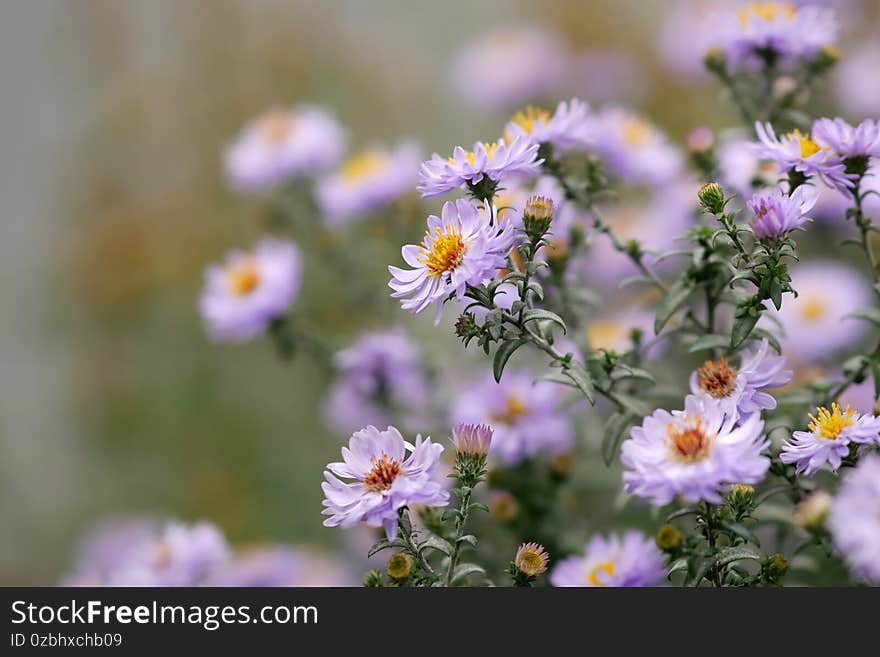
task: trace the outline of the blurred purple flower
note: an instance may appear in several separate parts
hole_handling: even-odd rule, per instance
[[[779,312],[771,308],[767,311],[780,322],[783,330],[781,338],[783,353],[807,362],[814,362],[830,356],[837,350],[854,344],[866,333],[866,322],[848,316],[855,311],[872,305],[871,288],[857,270],[846,264],[830,260],[819,259],[793,266],[790,270],[793,287],[799,292],[797,297],[787,296]]]
[[[337,227],[381,209],[410,191],[416,182],[418,168],[421,161],[418,145],[406,141],[392,150],[379,146],[372,146],[351,158],[336,172],[318,182],[315,191],[316,199],[326,224],[332,227]]]
[[[827,526],[832,535],[835,548],[841,553],[852,572],[861,579],[875,584],[880,583],[880,456],[872,453],[862,458],[857,467],[846,475],[832,504],[827,521]]]
[[[505,465],[512,466],[528,458],[541,454],[555,455],[568,452],[573,448],[574,433],[573,424],[569,415],[558,407],[561,389],[557,384],[544,381],[535,381],[531,374],[507,369],[500,383],[496,383],[491,375],[462,387],[453,402],[450,415],[452,423],[464,422],[490,425],[494,432],[489,456],[497,458]]]
[[[261,240],[252,252],[232,251],[223,264],[209,266],[205,273],[205,283],[199,303],[200,311],[210,337],[216,341],[244,341],[262,334],[272,321],[284,315],[299,291],[301,276],[301,258],[299,248],[292,242],[273,239]]]
[[[813,138],[820,147],[830,150],[844,159],[863,156],[880,157],[880,122],[868,119],[863,121],[857,126],[853,126],[838,117],[833,119],[821,118],[814,121],[812,128]]]
[[[553,113],[530,106],[516,113],[505,128],[505,139],[512,144],[518,136],[534,144],[550,144],[563,151],[578,148],[584,149],[588,146],[586,128],[590,105],[574,97],[570,102],[560,102]]]
[[[374,527],[384,527],[389,541],[397,535],[398,510],[407,505],[445,506],[450,498],[442,480],[443,472],[438,466],[443,446],[418,436],[414,445],[405,441],[399,431],[392,426],[381,432],[371,425],[352,435],[348,447],[342,447],[343,462],[328,463],[321,489],[325,494],[323,515],[329,516],[323,524],[329,527],[339,526],[349,528],[361,523]],[[350,483],[343,479],[354,479]]]
[[[652,587],[661,585],[665,578],[664,559],[653,540],[636,531],[627,531],[622,536],[612,533],[607,538],[601,535],[595,535],[586,546],[583,555],[569,557],[558,562],[552,570],[549,579],[551,584],[556,587]]]
[[[206,586],[227,587],[344,587],[359,586],[359,581],[345,565],[336,559],[308,551],[281,545],[252,549],[237,555],[217,570],[207,582]]]
[[[452,81],[458,95],[471,107],[485,111],[508,110],[514,107],[553,93],[565,75],[568,54],[559,34],[531,26],[509,26],[496,29],[462,48],[455,62],[452,73]]]
[[[398,420],[408,427],[424,426],[427,421],[429,394],[424,368],[418,347],[399,326],[388,330],[364,333],[348,348],[336,354],[334,360],[338,374],[325,403],[325,417],[328,424],[340,433],[348,433],[367,425],[386,426]]]
[[[231,186],[237,190],[248,192],[264,191],[303,176],[313,176],[329,170],[338,163],[344,152],[346,139],[343,130],[334,118],[320,107],[303,105],[290,110],[272,109],[246,126],[236,140],[226,149],[225,156],[226,175]]]
[[[853,52],[847,53],[836,66],[833,75],[834,99],[852,116],[880,116],[880,84],[876,84],[877,71],[880,70],[880,40],[875,39],[862,44]]]
[[[678,177],[684,171],[684,160],[681,152],[659,128],[631,109],[619,106],[611,106],[592,113],[589,118],[586,138],[592,145],[592,150],[602,158],[610,173],[619,177],[626,183],[661,186]]]

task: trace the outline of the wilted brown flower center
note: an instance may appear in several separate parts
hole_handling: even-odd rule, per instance
[[[374,492],[380,492],[389,489],[396,477],[402,473],[401,465],[398,461],[391,459],[383,452],[380,459],[371,458],[372,469],[367,475],[364,480],[364,487],[367,491]]]
[[[728,362],[726,357],[722,356],[714,361],[705,361],[704,365],[697,370],[699,387],[710,395],[715,398],[723,398],[728,396],[733,390],[735,386],[737,371],[729,366]]]
[[[700,422],[682,428],[671,425],[667,428],[667,434],[672,455],[677,460],[689,463],[700,461],[708,456],[711,445],[710,437],[704,431]]]

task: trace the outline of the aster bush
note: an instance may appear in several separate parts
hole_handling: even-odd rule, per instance
[[[324,471],[324,526],[366,532],[363,585],[374,587],[443,586],[773,586],[804,581],[826,567],[851,574],[851,581],[880,582],[880,419],[873,408],[880,394],[880,273],[874,239],[880,165],[880,122],[825,116],[814,92],[838,61],[838,20],[829,8],[764,2],[722,3],[709,12],[699,33],[704,67],[720,84],[719,103],[735,108],[741,123],[717,132],[696,125],[682,145],[637,109],[569,97],[548,108],[524,104],[485,141],[451,144],[429,157],[409,138],[393,146],[371,143],[345,161],[349,136],[329,111],[312,106],[272,111],[246,126],[224,155],[230,187],[271,199],[265,237],[252,252],[236,252],[207,270],[199,310],[211,339],[237,342],[267,336],[286,360],[301,350],[326,365],[334,377],[321,413],[338,438],[341,457]],[[284,548],[238,559],[208,529],[173,527],[97,578],[163,583],[270,582],[294,560]],[[516,46],[479,43],[456,67],[455,77],[471,105],[492,108],[551,93],[561,55],[543,33],[529,33]],[[321,271],[316,259],[345,271],[352,282],[337,301],[354,315],[393,301],[392,313],[355,336],[316,326],[297,306],[298,296]],[[401,254],[384,272],[365,273],[361,253],[391,242]],[[833,229],[821,223],[822,199],[831,193],[840,205]],[[485,76],[507,58],[517,62],[518,76]],[[544,53],[547,75],[536,74],[530,48]],[[371,220],[384,229],[376,236],[353,232]],[[372,283],[375,273],[385,276],[387,288]]]

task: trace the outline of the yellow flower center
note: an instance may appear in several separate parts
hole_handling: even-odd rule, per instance
[[[651,132],[651,126],[645,121],[639,118],[632,117],[625,120],[622,129],[623,138],[626,143],[632,146],[643,146],[648,142]]]
[[[483,145],[483,148],[490,161],[494,158],[496,152],[498,147],[498,143],[488,143]],[[475,166],[475,153],[472,151],[466,153],[466,157],[471,166]],[[451,164],[455,164],[454,157],[447,158]]]
[[[260,283],[260,275],[255,263],[249,260],[234,267],[228,273],[229,284],[233,293],[237,296],[246,296],[255,290]]]
[[[708,456],[711,450],[711,438],[703,429],[701,421],[699,419],[693,424],[689,424],[683,428],[670,424],[667,428],[667,436],[670,452],[673,459],[681,462],[690,463],[702,461]]]
[[[825,316],[826,310],[826,306],[822,299],[813,297],[804,300],[800,305],[800,313],[803,319],[810,322],[820,321]]]
[[[550,112],[530,105],[524,109],[519,111],[512,117],[511,121],[523,129],[527,133],[532,133],[536,123],[540,121],[546,124],[550,119]]]
[[[541,573],[546,569],[547,561],[547,555],[536,545],[525,545],[516,555],[516,567],[528,576],[535,576]]]
[[[286,141],[293,129],[293,121],[289,113],[281,110],[271,110],[259,119],[255,128],[264,141],[271,145],[278,145]]]
[[[737,371],[729,366],[728,362],[726,357],[722,356],[714,361],[705,361],[704,366],[697,368],[698,383],[700,388],[706,392],[711,396],[718,399],[726,397],[733,391],[736,381]]]
[[[607,586],[604,580],[600,579],[600,575],[604,574],[605,578],[613,576],[615,571],[615,567],[613,561],[609,561],[601,563],[594,567],[590,572],[587,578],[588,583],[594,586],[599,587]]]
[[[848,404],[842,412],[837,402],[831,404],[832,411],[830,413],[826,407],[817,407],[816,416],[809,414],[811,421],[808,426],[813,433],[820,437],[831,440],[837,438],[842,431],[855,423],[855,413]]]
[[[491,415],[491,421],[506,424],[513,424],[529,410],[524,400],[518,395],[508,395],[506,399],[506,404],[504,409]]]
[[[430,249],[427,245],[427,236],[431,235],[426,232],[426,239],[422,244],[422,257],[418,260],[425,264],[431,276],[440,277],[445,273],[453,270],[461,263],[467,248],[462,235],[450,227],[446,229],[450,232],[444,232],[444,228],[436,227],[433,242]]]
[[[796,129],[786,135],[789,138],[793,138],[798,141],[802,158],[807,158],[820,151],[821,147],[814,141],[812,139],[808,133],[805,134]]]
[[[400,462],[391,459],[383,452],[380,458],[372,457],[371,462],[372,468],[365,478],[363,485],[366,490],[372,492],[379,492],[390,489],[396,477],[403,472]]]
[[[342,177],[351,182],[359,181],[384,171],[388,165],[388,158],[382,153],[375,151],[366,151],[352,157],[342,166],[341,171]]]
[[[591,324],[587,329],[587,336],[590,347],[595,350],[598,349],[615,350],[619,349],[622,341],[626,336],[623,328],[620,324],[609,321],[599,321]]]
[[[752,17],[769,22],[773,22],[781,18],[788,20],[793,19],[797,12],[797,8],[789,3],[769,2],[757,2],[750,3],[739,10],[738,16],[741,26],[746,27]]]

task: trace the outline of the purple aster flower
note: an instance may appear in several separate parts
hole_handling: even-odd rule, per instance
[[[868,119],[863,121],[855,127],[840,118],[821,118],[813,122],[812,131],[814,140],[821,148],[830,150],[843,159],[865,156],[880,157],[880,122]]]
[[[393,151],[381,146],[370,147],[349,159],[337,172],[319,181],[316,186],[315,195],[326,224],[335,227],[380,210],[408,192],[416,182],[417,172],[421,159],[418,145],[409,142],[398,145]]]
[[[780,138],[777,137],[770,123],[763,124],[756,122],[755,127],[760,143],[755,145],[755,151],[759,158],[775,162],[783,172],[798,171],[808,178],[816,176],[844,192],[854,184],[845,172],[845,166],[839,156],[830,150],[821,146],[808,134],[804,134],[796,129]]]
[[[173,521],[164,525],[156,521],[135,519],[131,521],[117,522],[103,528],[88,543],[75,575],[67,580],[67,584],[102,586],[203,586],[210,575],[228,559],[230,551],[222,533],[214,526],[205,522],[189,525]]]
[[[849,190],[844,193],[835,188],[824,185],[819,185],[817,203],[811,214],[815,220],[840,225],[847,223],[847,212],[853,205],[853,199],[852,194]],[[860,191],[863,197],[862,206],[865,214],[872,217],[880,215],[880,167],[879,160],[874,160],[861,180]]]
[[[452,72],[452,82],[459,96],[471,107],[485,111],[508,111],[513,107],[553,93],[565,75],[568,57],[563,38],[554,32],[529,26],[506,26],[494,30],[462,48],[456,59]]]
[[[589,104],[575,98],[568,102],[560,102],[553,114],[530,105],[515,114],[505,128],[505,139],[512,143],[518,136],[538,144],[551,144],[561,150],[567,150],[587,147],[587,118],[589,114]]]
[[[561,390],[558,384],[545,381],[536,382],[531,374],[508,369],[499,384],[490,375],[461,389],[454,401],[451,410],[452,424],[462,422],[489,425],[494,431],[489,456],[499,459],[504,465],[513,466],[526,459],[542,453],[553,455],[569,452],[573,448],[574,436],[573,424],[569,415],[559,408]]]
[[[452,440],[454,446],[458,454],[469,455],[483,456],[487,455],[492,441],[493,431],[491,427],[483,424],[472,424],[458,423],[453,427]]]
[[[742,354],[740,368],[730,366],[726,357],[721,357],[713,361],[707,361],[692,374],[690,380],[691,392],[709,405],[716,405],[724,414],[738,419],[762,411],[776,408],[777,403],[773,396],[761,390],[765,388],[776,388],[784,385],[791,381],[793,374],[791,370],[786,369],[786,359],[772,352],[766,338]]]
[[[876,79],[877,72],[880,68],[880,41],[872,39],[861,44],[852,52],[848,52],[837,65],[832,75],[834,98],[850,116],[880,116],[880,85],[869,82]]]
[[[721,504],[723,490],[729,483],[756,484],[764,478],[771,461],[761,453],[769,444],[764,434],[760,413],[753,413],[736,426],[736,417],[726,415],[717,404],[709,404],[703,399],[692,395],[685,398],[685,411],[658,410],[644,419],[642,425],[631,429],[630,439],[623,442],[621,459],[626,469],[623,476],[626,491],[649,500],[654,505],[661,506],[669,503],[679,495],[688,502],[704,501]]]
[[[236,140],[226,149],[225,156],[226,175],[231,186],[239,191],[252,192],[267,190],[297,178],[319,174],[335,166],[343,155],[345,147],[345,136],[342,129],[334,118],[324,110],[316,106],[304,105],[291,110],[273,109],[246,126]]]
[[[639,103],[652,91],[652,84],[642,60],[632,52],[621,48],[591,48],[581,49],[571,58],[564,88],[558,96],[562,97],[575,93],[590,98],[593,103]]]
[[[830,510],[827,525],[832,535],[835,548],[842,554],[852,573],[861,579],[875,584],[880,583],[880,456],[872,454],[865,456],[854,470],[845,476]]]
[[[389,266],[392,278],[388,285],[394,290],[391,297],[402,298],[401,307],[415,314],[420,313],[433,303],[437,306],[435,323],[439,322],[444,302],[450,296],[462,299],[468,285],[479,285],[494,277],[498,270],[506,265],[506,258],[514,244],[515,228],[511,222],[503,219],[493,221],[497,211],[486,202],[484,217],[472,202],[462,199],[444,203],[440,217],[430,215],[427,221],[428,229],[421,245],[405,245],[402,249],[403,260],[413,269],[405,269]]]
[[[216,572],[207,583],[208,586],[223,587],[335,587],[357,586],[359,582],[343,564],[334,559],[305,550],[279,545],[253,549],[237,555]]]
[[[759,53],[770,51],[785,63],[789,64],[798,59],[814,57],[822,48],[834,46],[839,26],[833,12],[825,8],[810,6],[799,7],[785,2],[753,2],[720,11],[710,19],[711,26],[709,46],[722,49],[729,63],[733,65],[744,63],[751,66]]]
[[[621,536],[611,533],[607,538],[601,535],[595,535],[587,545],[583,555],[569,557],[558,562],[551,572],[549,580],[554,587],[652,587],[661,585],[664,580],[663,556],[657,548],[653,540],[636,531],[627,531]]]
[[[494,143],[476,142],[470,152],[459,146],[455,147],[452,157],[445,158],[434,152],[431,159],[422,163],[419,172],[419,184],[416,188],[424,198],[438,196],[467,185],[476,185],[487,178],[497,184],[504,180],[535,177],[540,171],[540,165],[544,160],[537,160],[538,144],[531,141],[527,136],[518,135],[508,144],[502,139]]]
[[[587,122],[586,137],[593,151],[602,158],[610,172],[630,184],[663,185],[676,178],[684,171],[684,160],[681,152],[661,130],[633,110],[618,106],[610,106],[590,115]]]
[[[873,304],[870,286],[856,270],[848,265],[834,261],[820,259],[794,266],[790,270],[794,288],[798,291],[798,297],[788,297],[778,312],[771,307],[768,312],[780,322],[783,330],[782,343],[784,353],[804,361],[817,361],[832,355],[836,351],[857,342],[867,331],[866,323],[848,315]]]
[[[388,330],[364,333],[348,348],[336,354],[334,360],[338,375],[331,388],[325,408],[325,416],[329,426],[342,433],[349,433],[366,425],[385,426],[398,419],[408,426],[425,426],[429,396],[425,372],[419,348],[399,326]]]
[[[766,238],[777,239],[802,226],[808,222],[806,215],[815,205],[818,195],[817,190],[810,185],[800,185],[790,196],[778,187],[760,191],[754,194],[747,204],[754,216],[749,223],[755,236],[759,238]]]
[[[390,426],[384,432],[370,425],[352,435],[348,447],[342,447],[343,462],[328,463],[322,488],[325,496],[323,515],[329,516],[323,524],[330,527],[337,526],[348,528],[363,522],[372,527],[383,527],[389,540],[397,536],[398,510],[409,505],[445,506],[450,498],[442,480],[443,473],[438,466],[444,446],[418,436],[414,445],[406,442],[396,428]],[[350,483],[343,479],[354,479]]]
[[[217,341],[244,341],[262,334],[272,321],[284,315],[299,291],[301,276],[301,260],[300,251],[294,243],[275,239],[263,239],[252,252],[232,251],[223,264],[210,265],[205,272],[205,283],[199,305],[200,311],[210,337]]]
[[[780,459],[787,464],[796,464],[796,473],[811,476],[827,463],[834,472],[839,468],[843,460],[849,453],[851,445],[877,443],[880,432],[880,419],[870,414],[859,414],[847,405],[843,411],[836,402],[831,405],[831,411],[824,407],[817,408],[816,415],[810,415],[809,431],[794,431],[791,440],[783,443]]]

